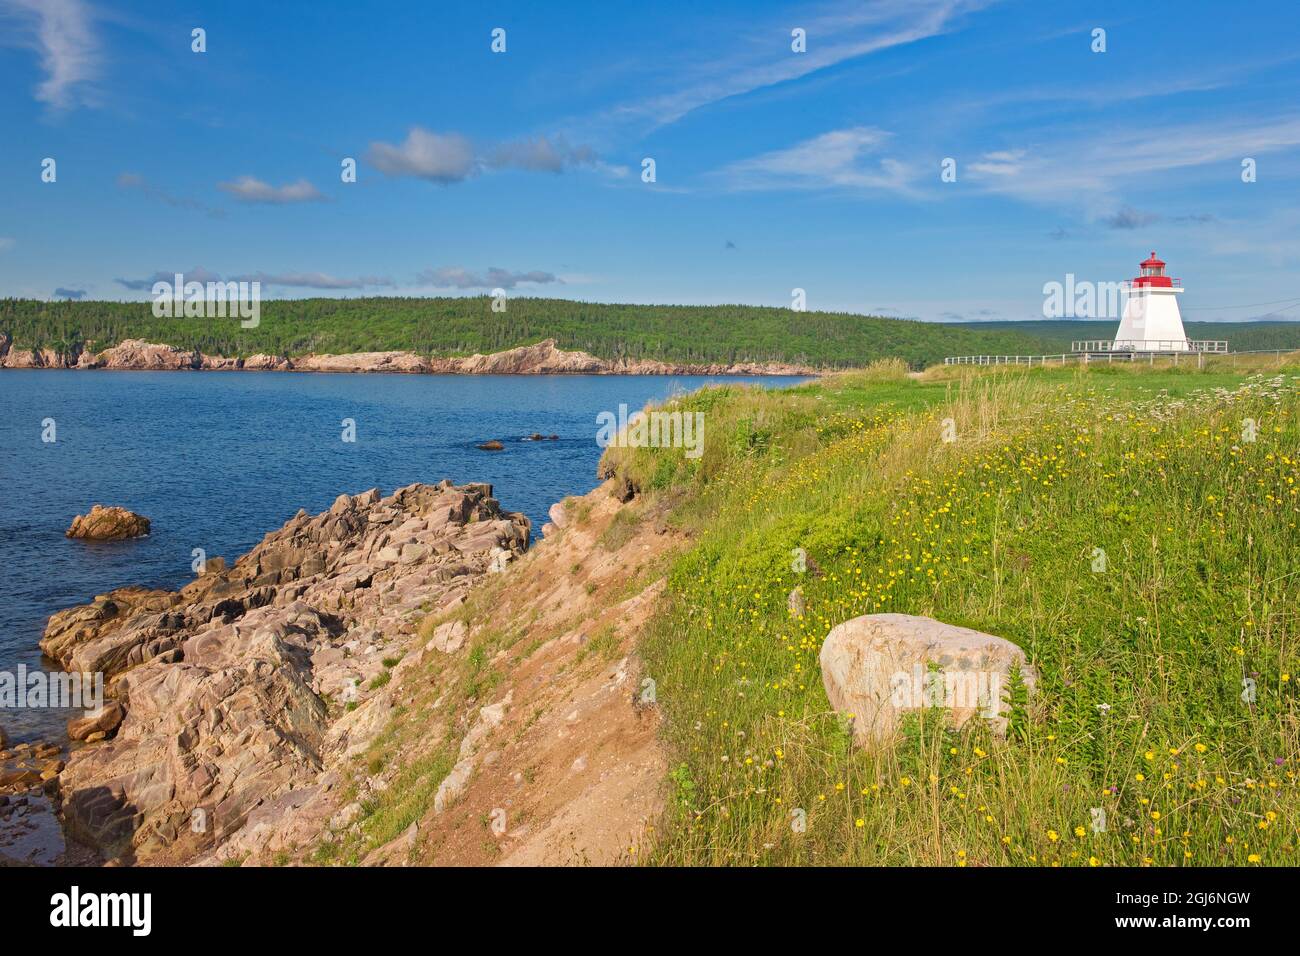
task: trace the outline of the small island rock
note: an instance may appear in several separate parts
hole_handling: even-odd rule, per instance
[[[75,517],[65,536],[71,538],[79,538],[95,540],[111,540],[131,538],[147,535],[150,530],[150,520],[120,507],[104,507],[96,503],[88,514]]]

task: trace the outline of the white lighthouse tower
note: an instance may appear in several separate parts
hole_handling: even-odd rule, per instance
[[[1153,251],[1150,257],[1140,264],[1140,275],[1124,286],[1127,298],[1119,328],[1110,350],[1130,352],[1185,352],[1192,348],[1185,333],[1176,297],[1183,292],[1180,279],[1172,279],[1165,274],[1166,263],[1158,259]]]

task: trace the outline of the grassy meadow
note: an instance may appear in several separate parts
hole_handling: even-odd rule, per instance
[[[1300,811],[1295,767],[1300,754],[1300,613],[1300,367],[1293,357],[1248,367],[1160,368],[935,369],[916,377],[895,361],[783,391],[714,387],[672,403],[706,415],[704,455],[691,461],[674,449],[608,449],[605,463],[642,489],[638,509],[662,515],[693,536],[670,573],[668,597],[640,651],[654,681],[672,761],[669,803],[650,862],[678,865],[1295,865]],[[1040,675],[1035,695],[1010,688],[1011,727],[1003,740],[975,721],[954,732],[938,709],[909,718],[893,745],[869,751],[852,745],[845,721],[829,710],[817,657],[828,630],[845,619],[878,611],[920,614],[1005,637],[1023,648]],[[796,587],[805,599],[802,617],[787,607]]]

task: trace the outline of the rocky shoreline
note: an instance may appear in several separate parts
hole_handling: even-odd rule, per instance
[[[155,371],[270,371],[495,375],[692,375],[715,376],[820,375],[824,370],[792,363],[668,363],[650,360],[602,359],[585,352],[561,350],[552,339],[491,354],[446,358],[425,358],[408,351],[361,352],[337,355],[309,355],[297,357],[257,354],[244,358],[224,357],[131,338],[99,352],[88,348],[71,354],[49,349],[13,349],[9,336],[0,332],[0,369],[148,370]]]
[[[382,498],[376,488],[355,496],[341,495],[329,510],[313,517],[302,511],[228,568],[220,558],[210,559],[204,573],[178,591],[124,587],[51,617],[40,647],[66,671],[103,671],[113,719],[77,729],[82,741],[58,768],[56,789],[66,832],[111,862],[177,864],[214,854],[250,823],[332,791],[344,763],[364,752],[393,716],[389,681],[430,649],[415,642],[416,629],[424,616],[458,606],[476,580],[503,569],[527,550],[531,526],[524,515],[503,511],[486,483],[455,486],[446,481],[436,485],[415,484]]]

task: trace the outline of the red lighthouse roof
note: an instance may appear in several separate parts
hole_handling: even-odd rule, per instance
[[[1159,288],[1172,288],[1174,284],[1173,280],[1164,274],[1166,263],[1156,257],[1156,253],[1152,251],[1150,257],[1140,263],[1140,275],[1133,280],[1133,284],[1138,287]]]

